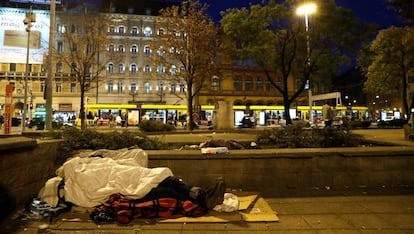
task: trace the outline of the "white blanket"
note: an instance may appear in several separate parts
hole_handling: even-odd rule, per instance
[[[153,188],[166,178],[173,175],[170,169],[162,167],[156,168],[148,168],[144,167],[136,160],[132,158],[125,158],[117,159],[109,158],[91,157],[87,158],[75,157],[64,163],[63,167],[63,171],[65,183],[65,200],[73,203],[78,206],[87,207],[92,207],[104,203],[112,193],[120,193],[130,198],[135,199],[142,198]]]

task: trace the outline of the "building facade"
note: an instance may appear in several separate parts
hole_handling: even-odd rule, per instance
[[[100,117],[104,117],[110,112],[118,114],[137,114],[138,121],[144,116],[166,122],[171,118],[178,121],[186,112],[186,84],[178,82],[168,82],[163,74],[172,75],[180,73],[180,66],[163,67],[155,65],[151,59],[151,55],[158,52],[152,50],[150,45],[156,34],[164,33],[164,29],[156,24],[156,16],[116,13],[101,13],[110,19],[106,34],[108,41],[106,48],[106,53],[117,53],[122,59],[106,63],[105,67],[94,84],[85,94],[85,103],[87,110]],[[3,33],[8,30],[17,30],[24,41],[19,43],[19,54],[3,58],[0,65],[0,104],[4,98],[4,91],[7,84],[11,84],[15,87],[14,94],[14,106],[13,117],[22,117],[26,71],[27,73],[27,88],[28,118],[45,115],[45,104],[44,93],[48,70],[46,60],[48,45],[47,37],[48,33],[49,12],[40,10],[34,12],[37,16],[37,20],[33,24],[34,31],[39,32],[40,38],[31,37],[31,41],[35,38],[38,42],[38,48],[29,45],[29,63],[25,63],[27,48],[24,42],[27,38],[23,22],[27,9],[9,8],[0,8],[2,20],[1,27]],[[215,104],[224,100],[234,106],[234,121],[236,125],[244,115],[255,116],[261,125],[266,124],[269,116],[283,116],[284,107],[282,97],[268,81],[264,73],[260,69],[249,66],[227,65],[222,67],[216,76],[211,77],[208,87],[202,90],[196,99],[199,120],[207,120],[209,116],[214,114]],[[54,58],[52,72],[52,81],[54,118],[58,118],[65,122],[79,115],[80,105],[80,88],[79,83],[73,76],[70,66]],[[62,22],[59,17],[69,13],[58,11],[56,15],[55,39],[51,44],[57,53],[68,49],[67,43],[62,36],[63,30],[67,30],[72,27],[76,28],[76,19],[72,26]],[[297,99],[296,105],[307,106],[307,99],[306,96]],[[302,110],[292,106],[292,117],[300,115]],[[14,47],[3,43],[3,50],[14,51]],[[101,63],[105,55],[101,55]],[[93,66],[90,72],[94,72]]]

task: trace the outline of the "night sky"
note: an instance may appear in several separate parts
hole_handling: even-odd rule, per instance
[[[355,12],[356,16],[364,21],[371,23],[377,23],[380,29],[387,28],[393,25],[396,26],[401,26],[402,24],[397,15],[393,10],[388,8],[385,0],[336,0],[337,5],[352,9]],[[249,3],[251,2],[256,4],[261,2],[261,0],[199,0],[209,5],[207,12],[217,23],[221,18],[220,11],[224,11],[229,8],[249,7]],[[162,0],[168,2],[180,2],[182,1],[176,0]]]
[[[386,3],[386,0],[336,0],[337,5],[352,9],[355,12],[356,16],[364,21],[371,23],[376,23],[379,25],[379,29],[387,28],[393,25],[396,26],[401,26],[403,25],[399,19],[397,14],[391,9],[389,9]],[[206,3],[210,6],[207,12],[217,23],[221,18],[220,12],[225,10],[229,8],[233,8],[248,7],[250,2],[255,3],[260,3],[262,0],[200,0],[200,2]],[[182,0],[156,0],[154,1],[175,2],[182,2]],[[99,2],[102,0],[84,0],[82,1],[89,2]],[[73,1],[81,2],[82,0],[68,0]],[[145,1],[143,0],[135,0],[138,1]]]

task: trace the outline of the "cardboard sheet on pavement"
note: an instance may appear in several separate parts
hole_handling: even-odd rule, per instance
[[[275,222],[279,221],[277,214],[262,197],[259,197],[258,194],[253,194],[249,195],[238,195],[239,201],[239,211],[227,213],[223,212],[210,211],[208,214],[201,217],[183,217],[171,218],[158,221],[164,223],[183,222],[192,223],[190,222],[209,223],[236,222],[242,222],[240,221],[251,222]]]

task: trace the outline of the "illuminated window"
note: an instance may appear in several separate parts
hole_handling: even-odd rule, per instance
[[[172,65],[170,69],[170,72],[172,75],[176,75],[177,71],[177,69],[175,65]]]
[[[138,49],[137,45],[132,45],[131,48],[131,53],[133,54],[137,54]]]
[[[123,91],[123,83],[122,82],[118,82],[117,85],[117,89],[118,93],[122,93]]]
[[[163,74],[164,73],[164,69],[163,65],[159,65],[157,69],[158,74]]]
[[[107,69],[109,73],[113,73],[114,69],[114,66],[111,62],[109,65],[108,63],[108,68]]]
[[[215,91],[218,91],[220,88],[220,82],[219,77],[215,76],[214,76],[211,81],[211,89]]]
[[[125,27],[123,26],[121,26],[118,28],[119,32],[118,30],[119,35],[123,36],[125,33]]]
[[[112,44],[110,44],[108,48],[109,53],[110,52],[114,52],[115,48],[116,47]]]
[[[62,83],[56,83],[55,92],[58,93],[62,92]]]
[[[144,49],[144,53],[147,55],[151,54],[151,51],[149,46],[145,46]]]
[[[133,72],[134,74],[137,73],[137,65],[135,64],[131,64],[130,70],[132,74]]]
[[[111,26],[109,29],[109,34],[111,35],[115,35],[116,30],[114,26]]]
[[[71,82],[70,85],[70,92],[72,93],[76,93],[76,82]]]
[[[63,52],[64,50],[64,46],[62,45],[64,45],[62,41],[58,41],[57,44],[57,51],[59,52]]]
[[[56,72],[60,73],[63,72],[63,64],[60,62],[59,61],[56,65]]]
[[[185,85],[184,84],[180,84],[180,92],[181,94],[185,93]]]
[[[119,65],[118,63],[118,73],[123,73],[124,71],[124,64],[120,63]]]
[[[174,94],[175,92],[176,94],[176,84],[175,83],[171,83],[170,89],[170,93]]]
[[[145,37],[151,37],[152,33],[152,29],[148,26],[144,28],[144,33]]]
[[[137,84],[134,82],[130,84],[130,91],[134,92],[137,91]]]
[[[144,85],[144,93],[150,93],[150,91],[151,87],[149,82],[145,82]]]
[[[137,27],[133,27],[131,30],[131,35],[133,36],[137,36],[138,35],[138,31]]]
[[[107,91],[108,93],[112,93],[113,91],[113,83],[112,82],[108,82],[107,85]]]

